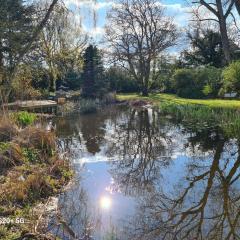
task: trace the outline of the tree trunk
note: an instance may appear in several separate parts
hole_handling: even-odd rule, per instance
[[[240,15],[240,0],[236,0],[235,5],[239,15]]]
[[[226,22],[224,19],[224,22],[220,22],[220,28],[222,43],[223,50],[226,62],[228,65],[231,61],[231,59],[230,48],[228,35],[227,33]]]
[[[143,86],[142,89],[142,96],[147,96],[145,97],[149,96],[148,89],[148,87],[147,86]]]
[[[222,45],[225,58],[227,64],[229,64],[231,61],[230,47],[229,40],[228,36],[226,23],[226,19],[223,12],[223,8],[221,0],[217,0],[216,3],[218,11],[218,15],[220,31],[221,35]]]

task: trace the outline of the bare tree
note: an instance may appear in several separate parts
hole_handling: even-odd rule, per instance
[[[197,1],[192,2],[196,4],[200,7],[198,8],[203,7],[213,15],[213,17],[207,18],[202,18],[198,20],[203,21],[210,21],[208,20],[214,21],[218,23],[221,35],[223,50],[226,62],[229,63],[231,62],[231,58],[230,47],[229,38],[227,28],[227,19],[230,15],[234,18],[232,11],[234,7],[234,5],[238,6],[239,2],[238,0],[216,0],[212,1],[204,0],[199,0]]]
[[[155,0],[122,0],[119,5],[115,6],[109,13],[107,17],[108,22],[106,28],[106,37],[109,43],[109,46],[112,51],[114,60],[123,65],[140,84],[142,93],[144,96],[148,96],[149,82],[154,71],[155,65],[154,63],[163,51],[175,44],[177,37],[176,27],[171,20],[171,19],[165,16],[163,7]]]

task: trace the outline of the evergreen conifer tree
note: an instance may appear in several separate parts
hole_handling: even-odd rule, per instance
[[[86,50],[84,56],[83,80],[82,95],[83,97],[88,98],[101,98],[106,93],[108,89],[108,85],[106,79],[104,75],[104,69],[102,59],[100,55],[99,51],[96,46],[90,45]]]
[[[32,35],[34,24],[33,15],[35,10],[33,5],[26,5],[24,0],[0,0],[0,58],[1,56],[0,63],[1,70],[3,67],[10,72],[12,71],[15,65],[19,55],[23,49],[29,41]]]

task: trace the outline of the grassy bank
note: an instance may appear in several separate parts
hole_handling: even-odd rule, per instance
[[[38,204],[46,202],[50,196],[54,196],[62,191],[64,185],[68,183],[72,175],[70,167],[67,160],[63,159],[58,153],[56,143],[56,137],[53,131],[48,131],[40,124],[35,125],[36,116],[24,112],[5,115],[0,120],[0,239],[6,240],[17,239],[25,239],[24,236],[33,236],[29,239],[49,239],[43,235],[42,228],[38,225],[40,216],[34,210]]]
[[[201,131],[207,128],[215,126],[216,127],[220,127],[226,137],[240,139],[240,100],[225,100],[213,99],[205,100],[185,99],[174,96],[176,95],[163,94],[159,94],[151,95],[148,97],[142,97],[138,95],[131,94],[129,95],[118,95],[118,100],[130,100],[128,101],[143,100],[150,101],[156,106],[160,108],[162,114],[172,116],[174,120],[180,122],[189,128],[194,131]]]
[[[187,105],[191,104],[192,105],[200,105],[209,107],[213,108],[217,108],[240,109],[240,100],[233,100],[213,99],[205,99],[207,100],[199,99],[188,99],[177,97],[176,95],[170,94],[150,94],[149,97],[143,97],[139,95],[135,94],[120,94],[116,97],[121,100],[138,100],[142,99],[151,101],[155,104],[159,104],[166,103],[170,104]]]

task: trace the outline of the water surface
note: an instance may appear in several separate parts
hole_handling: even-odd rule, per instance
[[[172,239],[240,239],[240,206],[239,181],[240,173],[239,169],[240,159],[238,139],[229,139],[225,137],[220,128],[211,126],[201,129],[191,128],[187,122],[179,123],[169,116],[164,116],[159,110],[147,109],[134,109],[118,106],[113,106],[100,111],[95,114],[60,117],[55,120],[57,134],[60,140],[60,148],[71,153],[71,160],[75,173],[75,184],[60,197],[59,207],[66,222],[72,231],[81,239],[92,239],[96,240],[109,239],[118,239],[122,240],[133,239],[155,240]],[[68,231],[59,228],[54,232],[65,239],[71,239]]]

